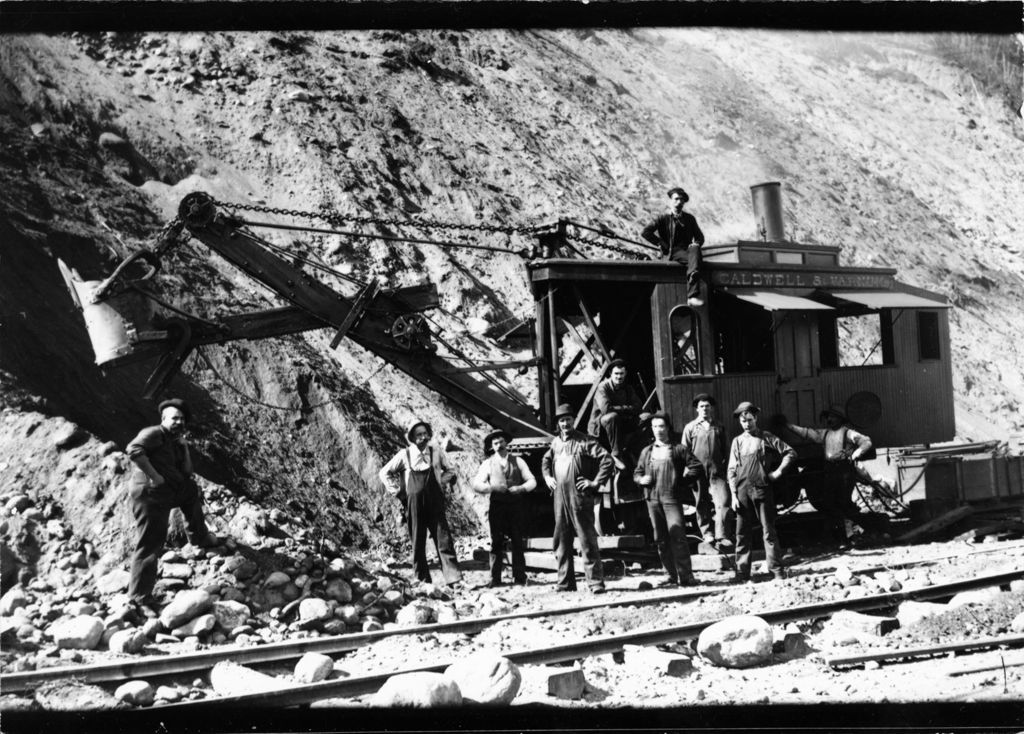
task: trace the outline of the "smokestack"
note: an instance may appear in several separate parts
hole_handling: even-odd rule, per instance
[[[781,182],[766,182],[751,187],[754,212],[758,238],[763,241],[772,242],[780,242],[785,241],[781,195]]]

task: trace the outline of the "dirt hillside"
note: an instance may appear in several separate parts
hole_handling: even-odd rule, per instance
[[[222,201],[381,218],[419,217],[470,224],[537,225],[565,217],[635,236],[643,220],[664,208],[666,186],[684,185],[711,245],[754,236],[748,186],[767,180],[783,180],[787,231],[797,241],[842,245],[844,263],[895,267],[904,281],[950,297],[958,431],[963,439],[1001,438],[1024,429],[1024,339],[1024,257],[1019,212],[1024,211],[1024,135],[1012,105],[941,54],[933,36],[791,34],[702,30],[675,31],[217,33],[12,36],[0,38],[0,229],[0,389],[7,410],[75,424],[102,443],[124,444],[154,417],[153,403],[140,398],[150,364],[101,372],[54,263],[61,258],[87,277],[103,277],[127,254],[150,243],[186,193],[203,189]],[[369,548],[401,537],[374,475],[400,443],[401,427],[418,415],[433,421],[442,440],[473,450],[453,453],[466,479],[485,425],[446,406],[423,387],[348,341],[332,352],[325,332],[306,335],[203,349],[210,363],[192,356],[171,388],[196,406],[195,435],[202,477],[269,508],[285,508],[334,541]],[[442,308],[435,317],[472,353],[500,360],[509,354],[476,334],[477,324],[504,325],[532,309],[520,260],[516,256],[283,234],[270,239],[396,286],[430,279],[441,291]],[[158,279],[161,298],[194,314],[217,315],[273,305],[269,295],[193,241],[169,259]],[[0,465],[0,488],[64,497],[66,477],[48,471],[53,450],[33,443],[0,423],[0,454],[19,458]],[[479,504],[466,495],[456,521],[460,532],[477,529]],[[529,244],[515,237],[486,236],[489,244]],[[73,532],[89,538],[97,532],[81,521]],[[509,374],[510,384],[529,395],[529,385]],[[106,481],[82,468],[86,480]]]

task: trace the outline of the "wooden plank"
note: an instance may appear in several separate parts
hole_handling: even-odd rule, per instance
[[[909,542],[916,539],[924,537],[966,518],[974,513],[974,508],[968,506],[964,506],[953,509],[917,527],[898,537],[896,542]]]
[[[378,281],[374,278],[360,290],[352,304],[351,308],[344,318],[330,344],[331,349],[335,349],[357,320],[361,316],[380,289]]]
[[[606,347],[597,328],[596,323],[587,307],[582,294],[577,286],[573,284],[573,292],[577,299],[578,305],[591,333],[594,337],[595,343],[598,348],[604,357],[606,362],[612,360],[612,355]]]
[[[591,350],[589,342],[595,341],[595,334],[592,333],[588,339],[584,339],[576,327],[571,322],[564,318],[559,319],[568,331],[571,337],[577,344],[587,355],[591,360],[593,365],[599,365],[606,361],[601,359]]]
[[[645,547],[646,543],[645,538],[641,535],[623,535],[619,536],[598,536],[598,549],[636,549]],[[542,537],[527,538],[526,547],[530,550],[553,550],[554,542],[552,537]],[[579,547],[574,538],[574,547]]]

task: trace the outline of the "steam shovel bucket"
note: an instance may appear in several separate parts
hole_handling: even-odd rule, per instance
[[[83,281],[62,261],[58,259],[58,265],[75,305],[82,311],[98,366],[116,366],[150,354],[152,349],[142,349],[143,354],[137,353],[138,340],[141,330],[150,328],[154,314],[152,301],[136,291],[128,290],[107,297],[99,303],[92,303],[93,293],[105,281]]]

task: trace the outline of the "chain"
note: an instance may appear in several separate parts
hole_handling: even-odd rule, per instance
[[[154,244],[153,251],[158,257],[168,252],[178,244],[184,227],[184,222],[180,217],[176,217],[170,221],[158,232],[154,238]]]
[[[379,225],[392,227],[413,226],[425,229],[433,229],[445,231],[453,231],[457,230],[495,233],[529,235],[534,234],[539,228],[534,226],[525,226],[513,227],[479,224],[454,223],[428,219],[400,219],[375,217],[346,216],[336,213],[322,213],[273,207],[254,204],[238,204],[213,201],[218,205],[230,210],[239,210],[318,220],[330,223],[349,223],[365,225]]]
[[[652,259],[647,254],[609,243],[594,237],[587,237],[566,233],[565,239],[570,241],[602,248],[639,260],[647,260]]]

